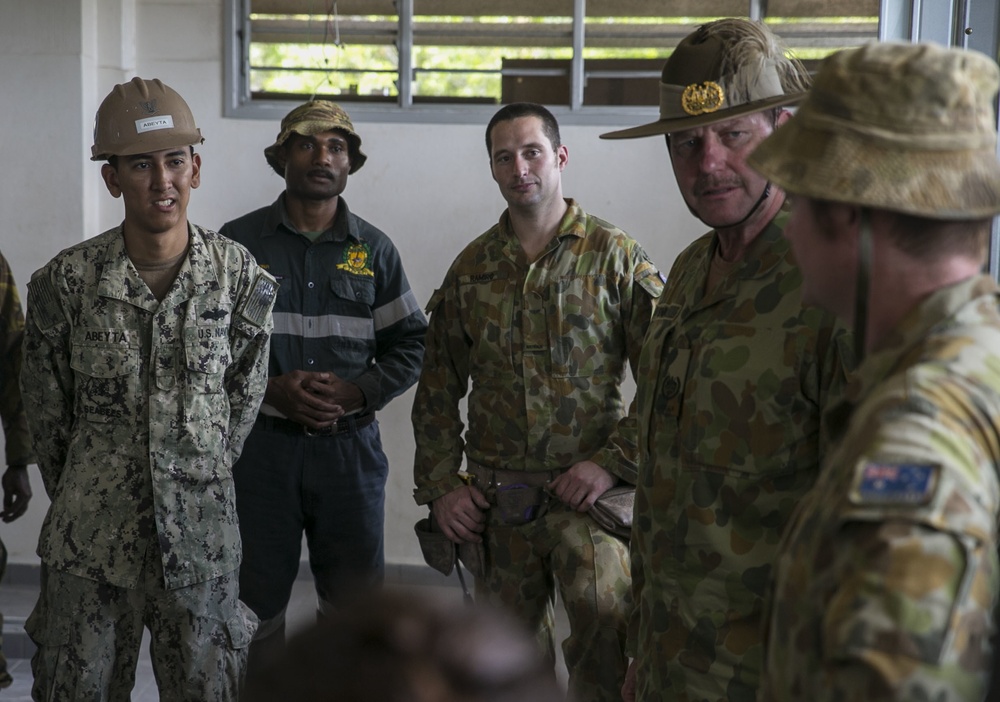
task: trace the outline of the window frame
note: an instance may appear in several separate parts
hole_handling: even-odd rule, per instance
[[[286,99],[250,98],[246,73],[249,69],[249,44],[242,39],[250,36],[249,8],[251,0],[224,0],[224,117],[279,120],[287,113],[291,103]],[[570,85],[570,102],[565,105],[545,103],[562,124],[603,126],[654,121],[659,117],[658,106],[610,105],[584,105],[584,83],[590,77],[621,77],[615,72],[595,70],[587,72],[584,65],[584,26],[587,0],[572,0],[573,9],[572,54],[569,73]],[[359,121],[395,123],[483,124],[496,112],[498,104],[414,103],[411,81],[400,81],[399,100],[392,102],[349,102],[351,117]],[[400,21],[401,44],[412,47],[414,0],[395,0]],[[762,19],[766,17],[768,0],[747,0],[747,18]],[[401,76],[412,76],[412,57],[410,51],[400,51],[398,70]]]

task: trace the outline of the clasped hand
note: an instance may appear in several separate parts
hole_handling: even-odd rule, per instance
[[[486,523],[486,511],[491,506],[482,491],[474,485],[464,485],[434,500],[431,504],[433,515],[442,532],[454,543],[481,542]],[[592,461],[581,461],[548,483],[548,490],[554,497],[579,512],[587,512],[600,495],[615,485],[616,477]]]
[[[321,429],[332,425],[347,413],[360,409],[364,406],[364,395],[356,384],[345,380],[333,373],[298,370],[286,374],[269,378],[264,400],[290,419],[314,429]]]

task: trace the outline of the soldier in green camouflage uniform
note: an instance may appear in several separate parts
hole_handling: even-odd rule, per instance
[[[1,480],[4,496],[0,519],[6,523],[12,522],[24,514],[32,495],[26,466],[34,462],[31,452],[30,436],[18,382],[21,366],[24,320],[17,287],[7,260],[0,253],[0,416],[3,426],[7,467]],[[0,688],[7,688],[12,682],[4,655],[0,650]],[[7,550],[0,540],[0,581],[2,581],[7,561]],[[4,624],[0,613],[0,630]]]
[[[680,44],[663,69],[660,121],[604,136],[616,138],[667,134],[668,149],[680,190],[693,214],[715,229],[689,246],[674,263],[644,345],[639,372],[640,464],[631,545],[634,610],[629,631],[629,652],[634,658],[622,696],[627,700],[724,700],[753,702],[761,671],[760,612],[778,541],[793,508],[816,480],[823,444],[822,410],[843,388],[851,351],[831,314],[801,305],[799,294],[802,278],[782,233],[786,218],[783,192],[749,169],[744,160],[753,147],[791,116],[780,107],[800,100],[809,78],[798,62],[788,59],[768,28],[748,20],[730,18],[702,26]]]
[[[238,599],[237,571],[241,553],[231,469],[254,419],[264,391],[275,284],[242,246],[187,221],[187,205],[191,189],[199,185],[200,157],[190,145],[203,141],[184,99],[159,81],[136,78],[110,92],[97,113],[93,160],[108,160],[101,170],[108,191],[124,198],[125,218],[122,225],[61,252],[30,280],[21,385],[38,463],[50,502],[37,549],[42,561],[42,592],[25,628],[38,647],[32,661],[35,700],[129,700],[144,627],[151,631],[150,653],[162,701],[235,701],[257,619]]]
[[[979,272],[985,260],[991,217],[1000,211],[1000,165],[997,161],[995,104],[1000,74],[994,61],[978,53],[927,45],[875,44],[825,59],[811,93],[794,118],[751,156],[750,163],[796,196],[786,233],[803,270],[805,297],[852,321],[867,351],[855,384],[830,414],[833,443],[814,490],[797,506],[780,547],[766,622],[766,665],[760,700],[871,702],[890,700],[983,701],[990,670],[994,612],[1000,587],[997,550],[1000,513],[1000,287]]]
[[[512,104],[498,111],[486,130],[492,174],[509,206],[497,224],[470,244],[456,259],[428,305],[431,316],[424,362],[412,414],[417,447],[415,473],[417,503],[429,504],[443,532],[456,543],[485,543],[485,571],[476,577],[478,599],[508,609],[534,629],[543,647],[553,659],[552,623],[556,582],[572,629],[563,647],[571,689],[580,702],[617,701],[625,670],[624,645],[629,574],[626,542],[602,530],[587,513],[598,496],[617,483],[634,484],[636,465],[635,416],[626,413],[621,388],[628,363],[634,371],[655,300],[663,289],[660,275],[637,242],[612,225],[584,212],[574,201],[562,197],[561,174],[569,156],[552,115],[538,104]],[[459,403],[468,390],[468,430],[464,435]],[[465,485],[459,474],[464,454],[474,485]]]

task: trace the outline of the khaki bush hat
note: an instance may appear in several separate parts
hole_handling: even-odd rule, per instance
[[[785,48],[765,24],[742,18],[728,18],[705,24],[681,41],[664,65],[660,85],[660,119],[656,122],[600,135],[606,139],[633,138],[665,134],[726,121],[742,115],[797,103],[804,97],[810,81],[808,72],[798,60],[789,57]]]
[[[355,131],[347,112],[337,104],[326,100],[312,100],[295,108],[282,119],[280,132],[274,144],[263,150],[268,163],[280,176],[284,177],[284,163],[280,161],[281,147],[293,132],[305,136],[310,136],[329,130],[339,130],[345,132],[348,139],[351,164],[348,174],[352,174],[363,166],[368,157],[361,151],[361,138]]]
[[[96,114],[91,161],[106,160],[114,156],[126,156],[203,143],[204,139],[187,104],[177,92],[157,79],[147,80],[137,77],[126,83],[116,85],[102,102]]]
[[[820,199],[874,207],[936,219],[957,220],[981,219],[1000,212],[1000,164],[997,159],[994,102],[1000,83],[1000,67],[982,53],[927,44],[882,43],[840,52],[823,61],[812,90],[794,117],[763,142],[748,158],[750,165],[789,192]]]

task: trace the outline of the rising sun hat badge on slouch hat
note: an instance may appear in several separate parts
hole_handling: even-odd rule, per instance
[[[798,60],[790,57],[781,42],[761,23],[742,18],[727,18],[703,25],[682,40],[664,65],[660,83],[660,120],[628,129],[602,134],[601,138],[612,139],[633,138],[664,134],[713,124],[771,108],[793,105],[804,97],[810,81],[808,72]]]

